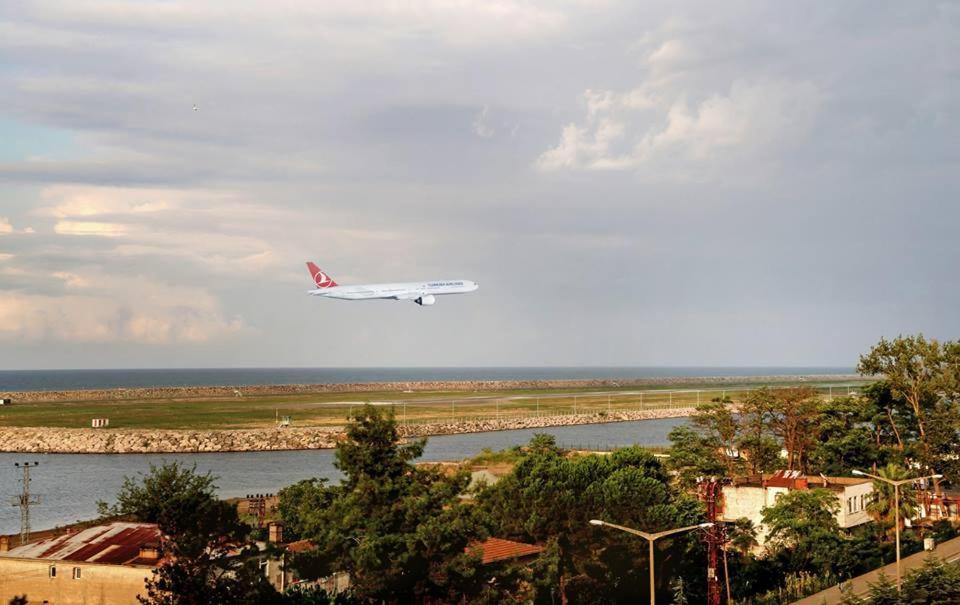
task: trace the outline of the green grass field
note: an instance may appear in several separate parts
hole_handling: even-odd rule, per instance
[[[737,399],[757,384],[714,387],[698,385],[697,389],[672,387],[604,389],[602,393],[592,389],[522,390],[487,392],[398,392],[332,393],[209,399],[161,399],[90,402],[18,403],[0,408],[0,426],[90,428],[92,418],[109,418],[110,428],[175,429],[235,429],[273,426],[278,416],[290,416],[293,426],[342,426],[348,416],[365,403],[391,408],[401,423],[421,423],[460,420],[577,414],[688,407],[724,394]],[[844,395],[848,390],[846,384],[833,386],[833,395]],[[819,386],[824,395],[831,392],[827,382]]]

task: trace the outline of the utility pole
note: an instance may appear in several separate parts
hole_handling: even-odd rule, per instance
[[[700,496],[706,507],[707,522],[711,524],[705,533],[705,537],[707,545],[707,605],[721,605],[721,593],[717,569],[719,556],[719,550],[725,543],[725,528],[717,522],[718,510],[718,497],[721,490],[721,484],[715,477],[699,479],[699,488]],[[731,603],[729,591],[727,601]]]
[[[13,498],[13,505],[20,508],[21,516],[21,531],[20,544],[23,545],[29,540],[30,530],[30,506],[40,502],[39,496],[30,496],[30,469],[39,465],[39,462],[14,463],[15,467],[22,470],[23,474],[22,480],[22,489],[21,494]]]

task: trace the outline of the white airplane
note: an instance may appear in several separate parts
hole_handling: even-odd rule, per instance
[[[308,292],[312,296],[350,300],[387,299],[400,300],[410,300],[421,306],[435,304],[437,295],[461,294],[476,291],[479,287],[477,283],[469,280],[443,280],[424,282],[372,284],[345,286],[339,285],[327,274],[311,261],[306,263],[317,288]]]

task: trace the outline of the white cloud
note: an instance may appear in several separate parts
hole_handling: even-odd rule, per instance
[[[238,318],[226,317],[216,299],[204,290],[156,283],[146,279],[133,280],[100,278],[96,280],[96,293],[72,294],[57,296],[30,294],[14,291],[0,292],[0,340],[38,342],[55,341],[89,343],[130,342],[145,344],[200,343],[228,336],[243,330],[243,322]],[[73,273],[59,273],[53,277],[64,280],[68,290],[89,290],[91,278]]]
[[[489,123],[489,107],[485,105],[475,118],[472,124],[473,132],[478,136],[482,138],[489,138],[493,137],[494,133],[492,126]]]
[[[128,234],[128,227],[122,224],[90,221],[60,221],[55,224],[54,229],[55,233],[62,235],[72,235],[106,237],[120,237]]]
[[[584,95],[587,112],[583,124],[570,123],[563,128],[560,142],[537,158],[537,166],[544,170],[575,169],[598,170],[648,170],[651,175],[669,178],[677,172],[688,173],[691,167],[702,169],[704,164],[729,161],[731,157],[743,158],[789,147],[792,142],[808,133],[821,101],[821,93],[809,82],[772,81],[748,82],[737,80],[724,93],[713,93],[693,105],[682,90],[668,94],[664,91],[642,87],[624,92],[587,90]]]
[[[35,212],[38,216],[57,217],[52,229],[56,235],[97,237],[117,241],[111,252],[116,257],[150,256],[177,258],[209,269],[230,272],[242,267],[247,271],[261,271],[275,266],[277,261],[273,246],[260,236],[270,225],[295,220],[286,212],[243,201],[216,191],[58,185],[44,189],[42,197],[46,204]]]
[[[7,218],[3,217],[0,217],[0,234],[8,234],[13,233],[14,230],[13,227]]]
[[[184,192],[166,189],[122,188],[111,188],[71,185],[58,185],[45,188],[42,193],[42,198],[46,203],[54,205],[40,208],[36,214],[56,217],[61,219],[89,217],[106,214],[128,214],[139,215],[169,210],[179,207],[186,196]]]

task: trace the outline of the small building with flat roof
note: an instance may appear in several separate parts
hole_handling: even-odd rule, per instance
[[[755,475],[737,478],[723,487],[723,498],[721,506],[722,520],[729,523],[743,517],[751,520],[758,531],[757,539],[760,545],[765,544],[767,532],[762,524],[762,510],[775,504],[782,495],[796,490],[827,489],[837,498],[839,506],[836,516],[839,528],[847,529],[873,521],[865,509],[873,497],[873,484],[872,479],[845,477],[808,476],[796,471],[778,471],[772,474]]]

